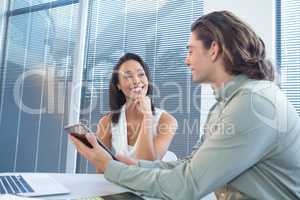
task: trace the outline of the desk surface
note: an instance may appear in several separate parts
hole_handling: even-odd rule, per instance
[[[117,185],[108,181],[104,178],[103,174],[76,174],[54,173],[45,173],[52,177],[60,183],[70,190],[70,194],[64,195],[59,195],[43,197],[39,197],[37,198],[50,200],[52,199],[59,200],[74,199],[92,197],[107,195],[112,194],[129,191],[129,190],[123,187]],[[213,194],[210,194],[205,197],[200,200],[217,200]],[[159,200],[157,199],[146,197],[142,197],[146,200]],[[21,173],[14,173],[17,174],[23,174]],[[34,173],[37,174],[39,173]]]
[[[60,199],[75,198],[90,197],[102,195],[106,195],[116,193],[128,191],[128,190],[110,182],[106,180],[102,174],[63,174],[49,173],[50,176],[54,178],[59,182],[62,184],[72,192],[68,195],[61,195],[49,197],[45,198],[48,199]]]
[[[52,177],[67,188],[69,189],[71,193],[66,195],[59,195],[43,197],[36,197],[38,198],[50,200],[53,199],[57,200],[74,199],[100,196],[102,195],[106,195],[128,191],[128,189],[122,187],[108,181],[104,178],[103,174],[74,174],[54,173],[45,173]],[[150,198],[144,198],[150,200],[154,200],[156,199]],[[24,174],[22,173],[14,173],[17,174]]]
[[[66,198],[92,197],[101,195],[105,195],[123,192],[129,191],[127,189],[119,186],[106,180],[102,174],[52,174],[48,174],[57,180],[57,181],[61,183],[72,191],[70,195],[63,195],[46,198],[48,199],[54,199],[58,200]],[[204,197],[200,200],[217,200],[214,194],[212,193]],[[158,200],[158,199],[146,197],[142,197],[146,200]]]
[[[62,199],[73,198],[92,197],[117,193],[124,192],[128,191],[128,189],[122,187],[108,181],[104,178],[103,174],[68,174],[48,173],[48,174],[69,189],[72,192],[68,195],[61,195],[49,197],[45,198],[48,199],[57,199],[55,200]],[[154,200],[156,199],[150,198],[146,198],[145,199],[150,200]]]

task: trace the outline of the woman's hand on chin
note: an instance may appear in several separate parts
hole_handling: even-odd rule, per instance
[[[138,113],[144,116],[151,116],[152,114],[151,106],[151,102],[150,97],[146,96],[138,96],[134,101],[133,105],[135,106],[137,111],[138,111]]]

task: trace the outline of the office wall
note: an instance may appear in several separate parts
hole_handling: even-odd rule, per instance
[[[267,56],[274,62],[275,56],[275,47],[274,49],[275,41],[275,0],[263,0],[265,1],[257,0],[246,1],[234,0],[204,0],[204,14],[214,11],[219,10],[228,10],[239,16],[243,20],[247,22],[258,34],[264,41],[266,45],[267,52]]]

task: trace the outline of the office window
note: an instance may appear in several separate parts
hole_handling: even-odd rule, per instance
[[[78,18],[78,12],[79,8],[78,3],[62,1],[60,7],[57,3],[55,7],[50,4],[33,5],[36,3],[44,3],[47,1],[28,1],[31,3],[24,5],[29,7],[25,7],[18,10],[13,9],[9,11],[8,20],[8,25],[4,64],[1,68],[1,94],[0,117],[0,130],[1,134],[0,147],[0,171],[20,171],[61,172],[65,171],[67,136],[63,131],[63,127],[67,122],[68,109],[70,93],[69,87],[72,76],[73,63],[75,44],[78,40],[79,31]],[[12,5],[21,5],[19,1],[11,1]]]
[[[0,40],[2,39],[4,35],[3,36],[4,32],[4,22],[5,18],[4,14],[5,16],[4,12],[5,14],[5,9],[4,7],[6,3],[5,1],[4,1],[0,3]]]
[[[190,33],[191,23],[202,14],[203,4],[202,0],[188,0],[184,1],[180,0],[151,0],[147,1],[135,0],[109,1],[99,0],[90,0],[89,23],[86,60],[84,79],[83,83],[84,87],[82,99],[82,105],[83,111],[80,118],[89,120],[94,130],[96,130],[96,125],[100,118],[109,111],[108,94],[109,94],[108,87],[113,66],[117,63],[118,58],[127,52],[135,53],[141,56],[148,65],[151,72],[153,84],[155,88],[154,93],[154,101],[156,106],[166,110],[175,116],[179,124],[179,128],[173,141],[170,148],[180,158],[190,153],[192,147],[197,140],[199,136],[200,96],[200,87],[191,82],[191,73],[184,63],[184,59],[186,55],[186,46]],[[78,163],[78,167],[81,172],[92,170],[84,161]]]
[[[277,62],[280,66],[281,78],[281,85],[282,89],[286,94],[289,100],[294,106],[300,115],[300,2],[291,0],[277,0],[276,3],[277,15],[276,20],[277,18]]]
[[[62,2],[62,0],[11,0],[10,2],[10,6],[11,10],[14,10],[24,8],[30,8],[32,6],[42,6],[42,4],[49,3]],[[63,0],[66,2],[68,1]]]

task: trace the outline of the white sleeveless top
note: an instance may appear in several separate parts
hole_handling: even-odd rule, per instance
[[[134,145],[135,146],[128,145],[127,132],[127,123],[125,111],[125,104],[121,109],[119,120],[117,124],[112,124],[111,126],[112,142],[112,146],[117,154],[121,152],[128,155],[132,157],[136,155],[135,154],[136,146]],[[155,114],[153,117],[152,135],[156,135],[157,131],[157,127],[162,113],[166,111],[156,108],[155,109]]]

